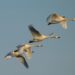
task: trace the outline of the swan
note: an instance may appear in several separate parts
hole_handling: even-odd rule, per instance
[[[59,24],[65,29],[67,29],[67,22],[71,21],[75,21],[75,18],[67,18],[64,16],[62,16],[57,13],[53,13],[47,17],[48,26],[49,25],[55,24]]]
[[[27,68],[29,68],[29,66],[24,56],[22,56],[18,50],[13,50],[15,51],[10,52],[4,57],[6,61],[7,60],[8,60],[12,58],[13,57],[19,58],[22,64],[25,64],[23,65]]]
[[[53,33],[49,34],[51,35],[46,35],[42,34],[36,29],[32,26],[34,25],[29,25],[28,27],[33,37],[33,39],[29,41],[29,43],[38,42],[40,42],[46,39],[51,38],[57,39],[61,37],[53,34],[55,33]]]

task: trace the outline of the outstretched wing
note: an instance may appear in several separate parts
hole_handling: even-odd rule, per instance
[[[25,45],[18,45],[16,46],[18,50]]]
[[[52,13],[54,14],[50,14],[47,18],[48,25],[53,24],[54,24],[58,23],[59,19],[58,20],[59,16],[57,13]]]
[[[51,17],[51,15],[49,15],[46,20],[47,21],[49,21]]]
[[[31,59],[32,55],[32,53],[31,48],[25,50],[27,51],[25,52],[28,59]]]
[[[47,19],[48,22],[52,22],[54,24],[58,23],[66,17],[64,16],[62,16],[57,13],[54,13],[50,15],[49,16]]]
[[[29,68],[29,66],[26,60],[23,56],[19,55],[16,57],[20,58],[22,65],[23,63],[25,67],[28,68]]]
[[[67,22],[63,21],[59,23],[61,24],[61,26],[65,29],[67,29]]]
[[[40,32],[37,30],[31,25],[28,26],[30,27],[28,27],[33,36],[41,36]]]

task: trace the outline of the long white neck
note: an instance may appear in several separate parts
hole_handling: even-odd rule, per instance
[[[69,18],[66,20],[71,21],[75,21],[75,18]]]
[[[51,33],[48,37],[52,39],[57,39],[62,38],[60,36],[56,35],[54,34],[56,33]]]
[[[43,47],[43,45],[41,44],[37,45],[30,45],[33,47]]]

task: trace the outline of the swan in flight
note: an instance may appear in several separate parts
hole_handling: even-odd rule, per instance
[[[43,45],[38,45],[34,44],[36,45],[32,44],[22,44],[24,45],[20,45],[16,46],[20,53],[23,54],[25,53],[28,59],[31,59],[32,55],[32,53],[35,52],[30,49],[33,47],[43,47]]]
[[[48,25],[56,24],[60,24],[64,29],[67,29],[67,22],[71,21],[75,21],[75,18],[67,18],[64,16],[62,16],[57,13],[52,13],[54,14],[49,15],[47,18]]]
[[[33,39],[29,41],[29,43],[38,42],[42,41],[49,38],[52,38],[57,39],[61,37],[53,34],[55,33],[53,33],[49,34],[51,35],[46,35],[42,34],[36,29],[31,25],[28,26],[28,27],[33,37]]]
[[[21,63],[24,64],[25,67],[28,68],[29,68],[29,66],[24,56],[22,56],[18,50],[13,50],[15,51],[10,52],[4,57],[6,61],[7,60],[8,60],[12,58],[12,57],[16,57],[16,58],[20,59]]]

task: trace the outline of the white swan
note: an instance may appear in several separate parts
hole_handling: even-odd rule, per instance
[[[13,57],[19,58],[22,64],[25,64],[23,65],[27,68],[29,68],[29,66],[26,60],[25,61],[25,57],[22,56],[18,50],[13,50],[15,51],[10,52],[4,57],[6,61],[7,60],[8,60],[12,58]]]
[[[46,39],[51,38],[57,39],[61,37],[53,34],[55,33],[51,33],[51,35],[46,35],[42,34],[36,29],[31,25],[28,26],[30,27],[28,27],[33,37],[33,39],[29,41],[29,43],[38,42],[42,41]]]
[[[43,47],[43,45],[38,45],[28,44],[24,44],[22,45],[18,45],[17,48],[21,54],[24,54],[25,53],[28,59],[31,59],[32,55],[33,52],[31,48],[34,47]]]
[[[67,22],[71,21],[75,21],[75,18],[67,18],[64,16],[62,16],[56,13],[52,13],[54,14],[49,15],[47,18],[48,25],[55,24],[59,24],[65,29],[67,29]]]

